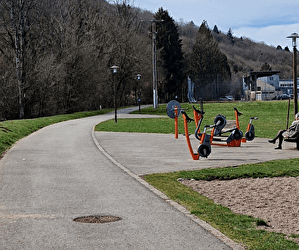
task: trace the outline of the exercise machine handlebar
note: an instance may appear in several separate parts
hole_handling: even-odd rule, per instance
[[[193,110],[202,115],[206,113],[203,111],[201,111],[195,108],[193,104],[192,108],[193,106]]]
[[[187,122],[191,122],[195,120],[191,118],[190,118],[183,109],[181,112],[181,113],[185,115]]]

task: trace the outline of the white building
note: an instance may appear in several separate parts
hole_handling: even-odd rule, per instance
[[[261,77],[257,79],[268,84],[274,87],[275,87],[276,91],[277,89],[278,91],[280,86],[279,85],[280,81],[279,76],[277,73],[276,75]]]
[[[245,100],[266,100],[273,99],[277,94],[277,92],[279,88],[279,74],[278,76],[279,71],[250,71],[244,76],[243,80],[246,85],[248,89],[246,90],[244,87],[244,94]]]
[[[278,94],[278,91],[276,91],[276,88],[271,84],[261,80],[262,79],[258,79],[257,82],[256,100],[271,100],[275,98]]]
[[[284,93],[289,95],[293,94],[293,80],[280,80],[279,85],[279,89]],[[297,78],[297,94],[298,92],[298,88],[299,78]]]

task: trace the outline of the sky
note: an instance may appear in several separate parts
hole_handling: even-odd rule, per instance
[[[193,21],[198,27],[205,19],[212,30],[215,24],[222,33],[227,33],[230,27],[235,37],[246,37],[251,39],[256,42],[263,42],[268,45],[277,47],[279,44],[283,49],[287,46],[292,50],[292,44],[291,39],[285,38],[293,33],[299,33],[299,0],[235,0],[149,0],[132,0],[131,5],[144,10],[148,10],[154,13],[161,7],[168,12],[171,17],[177,22],[182,22],[187,23]]]

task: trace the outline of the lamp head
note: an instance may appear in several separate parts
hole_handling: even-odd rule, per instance
[[[296,33],[292,33],[291,36],[286,37],[288,38],[292,38],[292,46],[295,47],[296,47],[297,43],[296,45],[296,39],[299,38],[298,34]]]
[[[114,66],[111,67],[112,70],[115,75],[117,72],[117,70],[119,67],[114,65]]]

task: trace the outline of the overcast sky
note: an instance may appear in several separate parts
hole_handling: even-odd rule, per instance
[[[205,19],[211,29],[217,24],[218,29],[225,33],[231,28],[234,36],[241,37],[241,36],[250,38],[255,41],[260,42],[265,42],[266,44],[275,46],[280,45],[283,47],[288,46],[291,50],[292,46],[291,39],[285,38],[295,32],[299,34],[299,0],[287,0],[283,1],[279,0],[230,0],[226,1],[222,0],[133,0],[130,4],[142,9],[148,10],[154,13],[161,7],[169,12],[170,16],[177,22],[181,21],[188,22],[193,21],[198,27]]]

